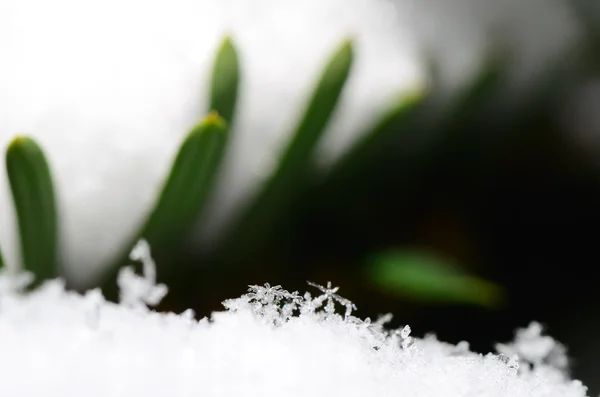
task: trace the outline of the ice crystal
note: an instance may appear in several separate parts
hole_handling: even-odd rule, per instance
[[[348,318],[351,314],[353,310],[357,310],[356,306],[349,300],[342,297],[337,294],[339,287],[332,288],[331,282],[327,282],[327,287],[321,286],[312,282],[308,282],[309,285],[314,287],[320,290],[323,294],[313,300],[314,307],[319,308],[325,300],[327,302],[324,309],[327,314],[333,314],[335,311],[335,301],[345,307],[344,318]]]
[[[409,325],[407,325],[400,331],[401,345],[403,349],[410,349],[413,345],[413,339],[410,335],[411,331],[411,329]]]
[[[137,276],[131,266],[122,268],[119,272],[117,281],[120,291],[120,300],[122,304],[133,307],[156,306],[168,292],[166,285],[156,283],[156,266],[154,261],[151,256],[150,245],[144,240],[140,240],[133,248],[130,255],[130,260],[142,262],[143,268],[143,276]]]

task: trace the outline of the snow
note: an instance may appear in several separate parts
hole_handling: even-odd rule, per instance
[[[25,293],[12,275],[5,268],[0,276],[0,286],[14,286],[0,290],[0,395],[18,397],[46,397],[189,396],[341,396],[397,396],[434,397],[445,396],[578,397],[586,395],[586,387],[566,375],[564,349],[550,337],[541,334],[542,328],[535,323],[517,333],[515,343],[499,346],[500,353],[483,355],[470,352],[466,342],[453,345],[441,342],[431,335],[421,338],[413,337],[409,325],[393,331],[384,327],[391,318],[388,314],[375,322],[354,316],[357,307],[337,294],[339,288],[316,286],[317,294],[289,292],[278,286],[250,286],[247,294],[224,302],[225,311],[213,313],[211,317],[196,320],[191,309],[181,314],[154,312],[143,303],[150,303],[144,293],[140,294],[139,279],[124,280],[120,286],[122,297],[127,297],[119,304],[107,302],[97,289],[82,295],[66,291],[61,280],[49,281],[33,292]],[[146,268],[144,278],[149,286],[153,266],[146,244],[137,245],[138,258]]]
[[[320,152],[324,165],[333,162],[398,95],[421,89],[428,83],[422,61],[423,51],[430,50],[440,57],[448,83],[462,83],[481,58],[480,50],[489,44],[488,29],[517,47],[522,79],[539,73],[549,59],[558,59],[578,41],[578,28],[560,0],[505,1],[485,0],[428,1],[396,0],[111,0],[95,1],[63,0],[0,0],[0,143],[5,146],[17,133],[30,134],[46,149],[58,187],[61,222],[61,251],[66,273],[78,284],[88,285],[140,226],[156,196],[183,134],[207,111],[208,75],[216,48],[226,33],[237,43],[243,70],[238,116],[232,132],[233,137],[216,192],[206,213],[204,241],[214,241],[235,210],[270,172],[327,57],[344,38],[353,37],[356,43],[356,64]],[[13,210],[2,161],[0,165],[0,242],[8,264],[14,269],[18,262],[18,240]]]
[[[448,86],[459,86],[477,68],[482,55],[490,49],[490,45],[499,46],[500,50],[507,50],[513,59],[513,84],[522,90],[526,90],[536,78],[565,58],[567,52],[571,58],[582,38],[582,32],[569,1],[553,0],[530,0],[525,2],[520,0],[453,0],[449,1],[431,0],[394,0],[404,12],[410,14],[410,28],[421,45],[440,59],[443,66],[441,72]]]
[[[134,272],[133,267],[128,266],[120,270],[117,279],[117,284],[119,287],[121,303],[132,307],[136,307],[144,305],[155,306],[162,300],[169,290],[165,284],[156,284],[156,266],[154,261],[151,256],[150,246],[146,240],[140,240],[133,248],[130,255],[130,259],[134,261],[141,261],[143,265],[143,276],[139,276]]]

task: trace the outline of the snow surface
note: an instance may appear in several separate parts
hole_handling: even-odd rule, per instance
[[[91,1],[69,0],[0,0],[0,144],[5,145],[17,134],[33,135],[46,150],[57,181],[61,217],[62,257],[66,273],[77,282],[87,285],[139,227],[157,194],[177,148],[187,130],[207,112],[208,76],[215,50],[224,35],[230,33],[239,49],[243,70],[238,116],[232,132],[233,138],[215,196],[211,200],[203,239],[214,240],[237,206],[267,177],[326,59],[344,38],[355,37],[357,61],[321,152],[326,163],[331,162],[352,143],[377,116],[384,112],[392,98],[427,85],[420,50],[430,49],[441,57],[449,83],[461,82],[477,64],[480,52],[489,42],[488,30],[518,46],[524,77],[539,73],[549,59],[558,59],[578,40],[577,28],[561,0],[502,1],[490,0],[301,0],[113,0]],[[13,210],[2,161],[0,165],[0,241],[7,263],[14,268],[18,262],[18,240]]]
[[[483,355],[470,352],[466,341],[453,345],[441,342],[434,337],[413,338],[409,326],[387,331],[384,326],[391,316],[387,315],[376,321],[354,317],[354,304],[337,294],[338,288],[316,286],[318,295],[291,293],[278,286],[251,286],[243,297],[223,302],[226,310],[197,321],[191,309],[181,314],[159,314],[146,308],[148,293],[153,287],[150,254],[143,244],[137,248],[147,273],[120,284],[122,295],[127,297],[121,304],[107,303],[97,289],[82,296],[65,290],[61,280],[49,281],[30,294],[22,292],[23,280],[15,280],[15,273],[4,270],[0,278],[0,395],[15,397],[52,397],[183,396],[228,397],[249,396],[391,396],[440,397],[446,396],[577,397],[586,396],[586,388],[578,381],[570,380],[565,372],[566,358],[563,347],[549,337],[541,335],[541,328],[537,322],[518,332],[515,343],[500,345],[500,354]]]
[[[97,290],[82,296],[65,292],[61,281],[54,281],[27,295],[3,294],[0,306],[0,394],[13,397],[126,396],[329,396],[333,395],[346,396],[529,396],[586,396],[585,389],[579,381],[572,381],[559,369],[540,363],[522,372],[516,358],[491,354],[484,356],[469,352],[466,344],[452,345],[441,342],[432,337],[408,339],[407,330],[385,331],[380,324],[321,310],[321,297],[293,295],[275,287],[251,287],[251,293],[226,303],[228,311],[213,314],[211,319],[194,320],[190,311],[180,315],[155,313],[148,310],[105,302]],[[296,304],[302,314],[289,315]]]

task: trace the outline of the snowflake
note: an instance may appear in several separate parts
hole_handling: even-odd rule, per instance
[[[324,308],[325,312],[329,315],[333,315],[335,312],[335,302],[337,302],[346,308],[344,316],[346,320],[351,314],[353,310],[357,310],[356,306],[349,300],[342,297],[337,294],[339,287],[332,288],[331,282],[327,282],[327,288],[311,282],[308,282],[309,285],[314,287],[320,290],[324,294],[312,300],[313,306],[315,308],[321,307],[324,301],[328,301],[327,302]]]
[[[243,298],[243,303],[239,300],[234,302],[230,301],[223,302],[226,307],[230,309],[238,310],[243,307],[249,307],[251,311],[273,325],[280,325],[289,321],[297,311],[301,316],[316,312],[319,308],[323,307],[326,317],[335,314],[335,301],[346,308],[344,319],[348,321],[352,320],[351,314],[352,310],[356,310],[355,305],[349,300],[337,295],[338,287],[332,288],[331,283],[325,287],[309,282],[309,285],[313,286],[320,290],[323,294],[314,298],[308,292],[301,296],[297,291],[293,292],[289,292],[285,290],[279,285],[272,286],[267,283],[262,286],[256,285],[249,286],[248,292]]]
[[[264,286],[253,285],[249,287],[248,292],[245,297],[253,312],[263,317],[266,321],[276,325],[280,325],[288,321],[304,302],[303,298],[299,295],[297,291],[291,293],[283,289],[280,285],[272,286],[268,283],[265,283]]]
[[[294,300],[299,297],[297,292],[291,293],[285,290],[279,285],[271,287],[269,283],[265,283],[264,286],[253,285],[248,287],[248,294],[246,295],[250,300],[254,300],[263,304],[277,304],[286,299]]]
[[[163,284],[156,284],[156,266],[154,261],[151,256],[150,247],[146,240],[140,240],[135,246],[131,252],[130,259],[136,261],[141,261],[143,266],[143,276],[138,276],[131,266],[122,268],[119,272],[117,281],[120,291],[120,300],[122,304],[132,307],[156,306],[168,292],[167,287]]]
[[[414,345],[414,338],[410,336],[412,331],[409,325],[405,325],[403,328],[395,330],[392,334],[396,340],[398,340],[401,347],[405,350],[409,350],[413,349]]]

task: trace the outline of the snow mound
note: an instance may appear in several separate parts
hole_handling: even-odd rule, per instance
[[[278,286],[251,286],[245,296],[223,302],[227,310],[197,321],[190,310],[180,314],[159,314],[142,305],[132,305],[131,293],[123,304],[108,303],[97,289],[82,295],[66,291],[61,280],[49,281],[36,291],[26,294],[5,286],[11,284],[10,275],[2,274],[0,298],[0,395],[16,397],[125,396],[316,396],[446,396],[577,397],[586,395],[586,388],[578,381],[570,381],[564,370],[564,349],[550,338],[542,335],[538,323],[518,332],[516,342],[499,348],[504,354],[481,355],[471,352],[466,342],[453,345],[441,342],[434,337],[413,338],[408,326],[395,330],[384,329],[390,315],[376,321],[354,317],[355,305],[337,294],[337,288],[317,286],[320,294],[289,292]]]

